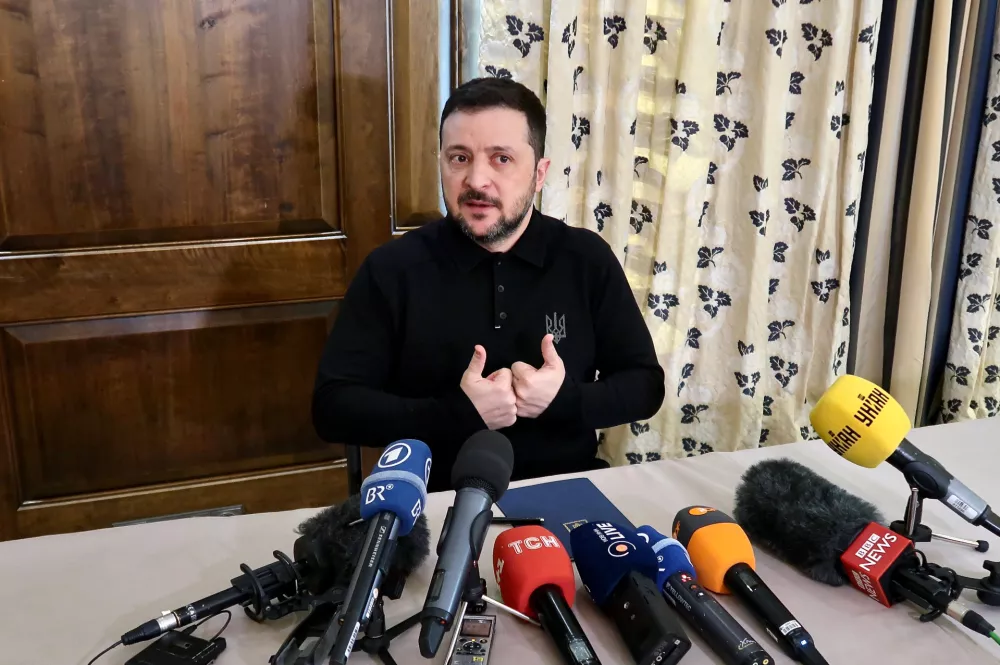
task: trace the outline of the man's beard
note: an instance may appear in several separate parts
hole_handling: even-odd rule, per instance
[[[459,225],[464,234],[479,244],[485,246],[494,245],[508,238],[515,233],[533,204],[537,177],[533,176],[531,184],[525,194],[516,202],[514,215],[501,214],[498,220],[491,225],[485,232],[477,233],[464,216],[457,209],[450,214]],[[503,210],[501,201],[476,190],[467,190],[458,197],[458,206],[469,201],[480,201],[494,205],[499,211]]]

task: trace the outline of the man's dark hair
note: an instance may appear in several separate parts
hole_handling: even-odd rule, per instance
[[[471,112],[492,108],[506,108],[521,112],[525,115],[528,126],[528,140],[533,150],[536,161],[543,156],[546,131],[546,117],[545,108],[535,93],[522,84],[509,79],[490,77],[471,79],[454,90],[443,108],[439,130],[439,142],[443,140],[443,124],[447,117],[457,110]]]

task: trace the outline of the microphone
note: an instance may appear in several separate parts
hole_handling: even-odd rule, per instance
[[[882,516],[873,505],[837,486],[803,465],[788,459],[762,461],[748,468],[736,490],[734,514],[753,540],[770,551],[779,559],[816,581],[833,586],[848,583],[883,605],[891,606],[904,599],[928,611],[925,621],[945,613],[976,632],[989,636],[993,628],[983,617],[956,601],[961,589],[956,583],[954,571],[927,562],[909,539],[881,525]]]
[[[678,512],[673,523],[673,535],[687,550],[703,586],[713,592],[734,595],[760,620],[767,632],[790,658],[807,665],[818,665],[827,663],[817,650],[812,638],[754,570],[755,556],[747,534],[731,517],[713,508],[701,506],[691,506]]]
[[[575,599],[576,582],[571,561],[568,554],[557,537],[548,530],[539,526],[523,526],[504,531],[495,540],[493,552],[495,577],[504,603],[515,610],[538,620],[553,640],[564,662],[573,665],[600,665],[600,661],[571,608]]]
[[[696,573],[686,549],[675,539],[664,536],[649,526],[642,526],[637,530],[640,537],[650,543],[657,556],[658,572],[656,583],[674,608],[699,634],[726,665],[769,665],[774,660],[749,634],[741,624],[710,594],[698,585]]]
[[[908,483],[925,497],[940,500],[969,523],[983,527],[1000,537],[1000,519],[985,501],[953,476],[934,458],[924,453],[905,438],[911,427],[910,419],[897,401],[876,385],[858,376],[843,375],[823,395],[810,413],[810,420],[814,428],[827,445],[841,456],[859,466],[873,468],[886,461],[903,473]]]
[[[243,606],[254,620],[279,618],[293,611],[308,609],[303,596],[317,596],[330,590],[346,588],[360,552],[364,531],[360,524],[360,496],[353,495],[342,503],[325,508],[300,524],[297,530],[301,535],[294,543],[294,562],[278,550],[273,553],[278,561],[253,570],[244,564],[240,566],[244,574],[232,579],[230,588],[188,604],[125,633],[121,638],[122,644],[129,645],[155,638],[172,629],[184,626],[237,605]],[[395,561],[396,571],[406,577],[419,567],[429,554],[429,531],[425,517],[421,516],[408,536],[400,540]]]
[[[595,604],[613,619],[637,665],[671,665],[677,663],[690,649],[691,643],[676,616],[661,594],[654,581],[657,576],[657,558],[650,546],[633,530],[608,522],[590,522],[571,530],[571,544],[580,578]]]
[[[457,491],[454,505],[448,509],[437,549],[438,558],[421,614],[421,628],[418,641],[421,655],[426,658],[432,658],[436,655],[444,636],[451,628],[460,603],[472,576],[479,581],[478,562],[492,516],[492,505],[506,492],[513,469],[513,449],[509,440],[497,431],[483,430],[472,435],[460,449],[452,470],[452,484]]]
[[[343,603],[339,609],[330,627],[321,639],[316,652],[324,658],[329,654],[330,662],[339,665],[346,665],[359,632],[369,624],[382,583],[389,572],[398,538],[409,534],[423,511],[427,498],[426,484],[429,478],[432,461],[430,448],[423,442],[413,439],[402,439],[386,447],[371,474],[364,481],[361,488],[360,517],[368,523],[367,535]],[[334,632],[335,636],[332,646],[328,643]]]

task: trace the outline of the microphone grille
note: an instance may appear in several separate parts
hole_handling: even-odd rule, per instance
[[[458,454],[452,469],[452,485],[455,489],[476,486],[487,491],[495,503],[506,491],[513,471],[514,455],[511,443],[505,436],[496,431],[482,430],[472,435],[463,445]]]

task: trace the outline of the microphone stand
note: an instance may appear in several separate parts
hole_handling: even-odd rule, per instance
[[[931,528],[921,523],[924,495],[919,488],[911,486],[911,493],[907,503],[905,519],[893,521],[890,525],[891,530],[908,538],[914,542],[929,542],[933,539],[971,547],[978,552],[986,552],[990,544],[984,540],[969,540],[932,532]],[[979,579],[958,575],[954,576],[957,583],[961,588],[975,590],[980,601],[990,606],[1000,606],[1000,561],[987,561],[983,561],[983,568],[990,571],[989,575]]]

